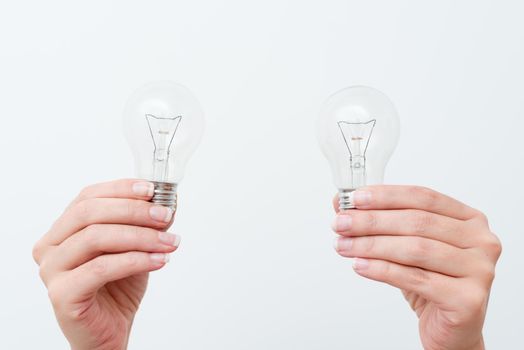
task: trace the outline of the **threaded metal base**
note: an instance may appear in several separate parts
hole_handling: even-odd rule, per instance
[[[151,202],[170,208],[175,211],[177,206],[177,184],[173,183],[161,182],[157,182],[153,181],[154,187],[154,194],[151,200]]]
[[[353,200],[353,193],[356,189],[339,189],[339,194],[338,192],[339,200],[339,210],[341,210],[354,209],[355,207]]]

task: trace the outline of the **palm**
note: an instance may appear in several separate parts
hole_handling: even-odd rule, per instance
[[[420,336],[424,349],[453,349],[456,345],[460,343],[464,336],[471,332],[477,332],[475,325],[466,328],[458,327],[450,321],[450,315],[454,312],[444,310],[433,302],[426,299],[415,293],[403,290],[402,292],[419,319],[419,330]]]
[[[447,346],[449,342],[453,342],[453,335],[450,336],[450,330],[446,325],[445,319],[442,315],[442,311],[434,303],[423,298],[419,294],[403,290],[404,296],[419,319],[419,332],[422,343],[425,349],[448,348]]]
[[[142,273],[130,277],[109,283],[97,291],[93,299],[89,301],[90,304],[85,312],[84,325],[84,330],[89,339],[97,339],[98,344],[92,344],[97,347],[108,348],[124,348],[127,341],[134,316],[145,293],[147,285],[149,273]]]

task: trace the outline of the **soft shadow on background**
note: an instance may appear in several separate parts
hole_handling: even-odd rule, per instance
[[[228,1],[93,1],[81,3],[66,1],[19,1],[0,4],[0,129],[2,243],[0,249],[2,283],[0,323],[2,349],[68,348],[56,323],[35,263],[31,260],[31,247],[84,185],[105,180],[133,176],[132,158],[122,135],[121,114],[126,97],[137,87],[150,80],[169,79],[186,85],[199,97],[207,116],[207,130],[180,188],[180,203],[174,230],[182,236],[182,244],[167,268],[152,275],[149,291],[136,318],[130,349],[177,347],[181,349],[420,349],[416,318],[398,290],[360,278],[351,270],[351,262],[334,254],[329,224],[333,217],[330,201],[334,191],[328,166],[318,150],[313,127],[320,104],[331,93],[347,85],[366,84],[382,90],[395,102],[401,118],[401,140],[385,175],[388,183],[425,185],[440,190],[484,211],[504,244],[484,331],[488,348],[515,349],[522,343],[523,278],[521,209],[524,195],[523,140],[524,23],[521,17],[524,7],[519,1],[297,1],[286,0],[254,2]]]

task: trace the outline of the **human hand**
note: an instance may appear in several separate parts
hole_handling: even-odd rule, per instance
[[[407,186],[368,186],[353,193],[356,210],[339,211],[337,197],[334,204],[337,215],[332,228],[339,236],[334,247],[341,256],[355,258],[353,268],[361,276],[386,283],[401,289],[406,299],[418,317],[420,338],[425,349],[484,349],[482,331],[491,287],[495,273],[495,265],[501,253],[501,243],[490,230],[485,215],[456,200],[427,188]]]
[[[34,246],[33,257],[40,266],[40,275],[46,286],[59,324],[72,349],[125,349],[134,317],[147,286],[148,273],[163,267],[168,260],[168,254],[176,250],[180,240],[179,236],[163,232],[172,224],[174,212],[170,209],[147,202],[153,195],[153,184],[139,180],[119,180],[86,187],[68,207],[51,228]]]

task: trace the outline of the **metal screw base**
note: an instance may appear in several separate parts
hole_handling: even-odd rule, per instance
[[[177,206],[177,184],[173,183],[161,182],[157,182],[153,181],[154,187],[154,194],[151,200],[153,203],[167,207],[168,207],[175,211]]]
[[[339,189],[339,195],[338,193],[339,199],[339,209],[341,210],[354,209],[355,207],[353,200],[353,193],[356,189]]]

